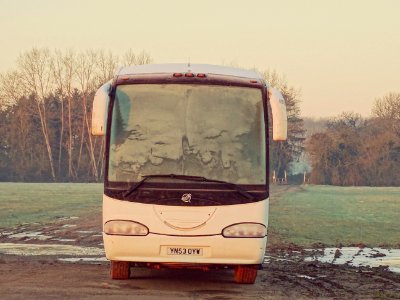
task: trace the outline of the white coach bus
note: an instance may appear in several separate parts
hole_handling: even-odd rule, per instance
[[[110,82],[104,84],[97,92],[94,98],[92,120],[92,135],[105,135],[105,169],[103,207],[103,234],[106,256],[111,262],[111,278],[116,279],[129,279],[131,268],[144,266],[158,268],[234,268],[234,280],[239,283],[254,283],[257,273],[263,262],[267,239],[269,192],[268,135],[268,107],[271,107],[273,140],[286,140],[287,131],[286,105],[280,92],[269,87],[260,74],[251,71],[213,65],[161,64],[123,67]]]

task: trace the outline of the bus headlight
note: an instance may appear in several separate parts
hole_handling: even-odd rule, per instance
[[[124,220],[110,220],[112,221],[107,221],[104,225],[104,231],[106,234],[113,235],[118,235],[139,236],[144,236],[148,235],[149,231],[149,229],[144,225],[137,222]]]
[[[265,225],[257,223],[241,223],[237,224],[234,224],[227,227],[222,230],[222,235],[227,238],[262,238],[266,236],[267,234],[267,229]]]

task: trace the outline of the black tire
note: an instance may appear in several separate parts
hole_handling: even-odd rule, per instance
[[[113,279],[120,280],[124,280],[129,279],[130,275],[130,264],[129,262],[121,261],[111,261],[110,268],[111,278]]]
[[[254,266],[245,266],[241,265],[243,266],[238,266],[235,268],[234,275],[234,279],[236,283],[245,284],[254,284],[257,276],[257,268]]]

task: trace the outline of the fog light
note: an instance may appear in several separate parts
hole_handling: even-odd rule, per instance
[[[262,238],[266,236],[267,234],[267,229],[265,225],[258,223],[241,223],[237,224],[234,224],[227,227],[222,230],[222,235],[227,238]]]
[[[111,235],[118,235],[139,236],[144,236],[148,235],[149,231],[149,229],[144,225],[137,222],[124,220],[113,220],[106,222],[104,225],[104,233]]]

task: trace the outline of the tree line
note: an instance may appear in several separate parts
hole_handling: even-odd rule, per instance
[[[372,111],[372,117],[364,119],[359,114],[352,112],[346,112],[327,121],[326,130],[313,134],[307,141],[306,149],[310,157],[312,168],[310,179],[311,183],[320,184],[363,186],[400,186],[400,93],[389,93],[384,96],[375,100]]]
[[[72,50],[62,51],[56,50],[52,52],[47,49],[33,49],[18,56],[16,69],[0,74],[0,151],[0,180],[5,181],[98,181],[103,175],[104,166],[103,159],[104,140],[100,137],[92,137],[91,132],[91,107],[94,94],[99,86],[113,77],[115,71],[119,65],[134,65],[150,63],[152,59],[150,55],[144,51],[136,55],[130,48],[123,56],[119,57],[110,52],[90,50],[78,53]]]
[[[147,52],[136,53],[130,49],[119,57],[110,52],[90,50],[81,52],[40,49],[33,49],[18,56],[16,68],[0,75],[0,181],[101,181],[104,174],[104,163],[103,158],[104,138],[91,136],[90,130],[92,101],[95,92],[100,85],[110,79],[119,65],[138,65],[152,62],[151,56]],[[276,143],[270,140],[270,170],[275,170],[278,177],[283,177],[284,170],[289,171],[291,162],[295,161],[305,152],[309,156],[312,170],[309,182],[317,184],[350,185],[400,186],[400,137],[400,93],[390,93],[375,101],[371,117],[364,119],[358,114],[349,111],[327,121],[325,130],[314,133],[308,139],[304,149],[305,133],[304,124],[299,107],[300,91],[288,85],[287,81],[275,71],[269,71],[263,73],[267,82],[281,91],[286,101],[288,113],[288,141]]]
[[[91,109],[94,93],[102,84],[112,78],[118,66],[146,64],[152,62],[152,57],[145,51],[137,53],[130,49],[120,56],[101,50],[91,50],[80,52],[69,50],[64,51],[34,48],[19,55],[14,69],[0,75],[0,181],[75,182],[97,182],[102,180],[104,173],[104,138],[91,136]],[[299,91],[289,86],[284,78],[273,72],[264,72],[267,82],[281,90],[287,102],[289,123],[289,138],[287,142],[281,143],[271,142],[271,168],[282,174],[288,167],[289,163],[297,158],[303,150],[304,130],[299,108]]]

